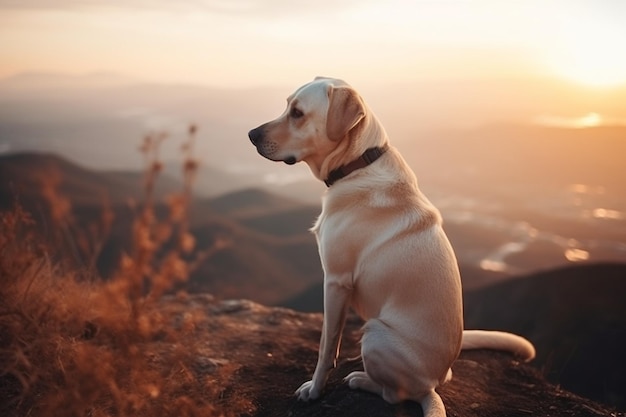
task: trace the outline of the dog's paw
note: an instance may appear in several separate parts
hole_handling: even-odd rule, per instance
[[[345,377],[343,380],[351,389],[359,389],[364,381],[369,381],[369,378],[365,372],[361,371],[354,371]]]
[[[296,390],[295,394],[298,398],[298,400],[302,401],[306,401],[313,400],[319,398],[321,393],[321,389],[316,386],[312,380],[304,383]]]
[[[382,392],[382,387],[371,379],[365,372],[361,371],[356,371],[351,373],[344,378],[344,382],[352,389],[359,389],[364,390],[375,393],[381,396]]]

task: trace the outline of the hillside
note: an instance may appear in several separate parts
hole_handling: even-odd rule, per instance
[[[542,370],[549,380],[579,394],[626,410],[626,398],[623,390],[626,385],[626,359],[623,353],[623,347],[626,343],[626,305],[623,298],[626,293],[626,265],[600,264],[574,267],[548,271],[467,292],[465,296],[466,328],[505,329],[527,336],[535,345],[538,351],[535,366]]]

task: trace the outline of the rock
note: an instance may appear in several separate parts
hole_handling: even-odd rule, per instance
[[[353,370],[363,369],[358,354],[361,320],[351,315],[345,328],[342,349],[338,366],[332,373],[323,396],[318,400],[307,403],[298,402],[292,395],[300,384],[311,377],[315,366],[322,319],[320,314],[298,313],[288,309],[267,307],[247,301],[213,301],[205,307],[208,321],[221,324],[200,337],[205,337],[212,350],[221,354],[223,361],[237,365],[237,370],[228,384],[225,399],[243,396],[254,406],[245,415],[255,416],[328,417],[422,415],[420,406],[412,401],[393,406],[386,403],[378,396],[366,392],[350,390],[341,379]],[[560,389],[549,383],[531,366],[517,362],[513,357],[505,353],[488,351],[464,351],[453,367],[454,377],[450,382],[439,389],[450,417],[529,416],[564,417],[568,416],[587,417],[624,415]]]

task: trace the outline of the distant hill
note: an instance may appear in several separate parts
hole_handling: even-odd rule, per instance
[[[139,172],[124,171],[94,171],[71,162],[52,153],[34,153],[30,152],[4,155],[0,155],[0,207],[6,207],[12,203],[14,193],[22,199],[32,200],[41,198],[42,189],[47,186],[55,187],[60,195],[67,197],[73,204],[82,205],[102,204],[106,201],[114,205],[127,202],[129,198],[140,199],[143,194],[143,174]],[[162,196],[179,189],[181,185],[167,177],[161,177],[158,182],[155,191],[157,196]]]
[[[0,86],[3,90],[24,92],[33,91],[50,91],[88,89],[102,89],[132,85],[137,83],[136,79],[124,75],[107,72],[96,72],[77,75],[71,75],[59,73],[33,72],[23,72],[0,80]]]
[[[507,199],[517,199],[529,207],[539,199],[554,198],[553,192],[566,192],[568,185],[581,184],[592,188],[598,186],[604,187],[604,198],[608,200],[612,195],[619,204],[624,202],[617,197],[626,191],[626,186],[622,180],[624,168],[622,155],[626,154],[626,126],[598,126],[579,129],[515,124],[490,124],[479,128],[463,130],[442,130],[420,135],[411,148],[406,149],[404,156],[414,168],[420,180],[445,186],[448,191],[465,190],[478,197],[499,195]]]
[[[466,328],[504,329],[524,335],[534,343],[537,349],[536,366],[543,370],[548,379],[576,393],[622,409],[626,408],[626,398],[623,391],[626,386],[626,356],[623,348],[626,344],[626,304],[623,299],[626,292],[626,264],[597,264],[564,268],[535,274],[466,293],[465,302]]]

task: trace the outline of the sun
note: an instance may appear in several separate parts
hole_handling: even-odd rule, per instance
[[[626,84],[626,54],[623,49],[626,36],[624,29],[596,24],[587,24],[561,32],[558,37],[559,41],[555,45],[557,50],[551,54],[551,58],[553,70],[562,77],[578,83],[596,87],[611,87]]]

